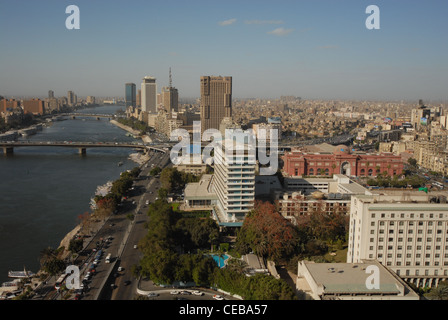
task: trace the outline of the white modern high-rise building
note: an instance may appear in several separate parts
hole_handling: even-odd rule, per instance
[[[219,147],[214,149],[215,156],[214,189],[217,195],[217,203],[215,212],[220,223],[231,223],[242,224],[246,215],[254,208],[255,188],[255,174],[256,158],[255,151],[254,136],[248,133],[244,133],[240,130],[232,130],[233,133],[240,132],[235,135],[236,139],[228,136],[222,142]]]
[[[156,112],[157,114],[157,91],[156,78],[148,76],[147,76],[143,78],[143,81],[141,85],[141,103],[142,111],[155,114]]]
[[[447,193],[433,193],[398,191],[388,191],[384,194],[358,195],[352,197],[350,208],[350,230],[347,263],[358,263],[364,260],[375,259],[392,270],[403,279],[418,286],[436,286],[440,281],[448,279],[448,212]]]

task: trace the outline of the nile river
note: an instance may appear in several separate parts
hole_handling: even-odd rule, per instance
[[[78,148],[50,147],[15,147],[13,156],[5,156],[0,153],[0,282],[8,281],[7,272],[11,270],[23,270],[24,266],[35,273],[40,269],[39,258],[41,250],[47,247],[57,248],[62,238],[78,224],[77,216],[90,210],[89,202],[98,186],[117,179],[122,171],[132,168],[139,165],[128,159],[130,153],[135,153],[134,149],[114,148],[88,148],[86,156],[78,155]],[[53,124],[32,136],[19,138],[22,140],[45,141],[89,141],[93,142],[110,141],[124,142],[137,140],[126,136],[126,132],[109,123],[107,118],[98,121],[94,118],[86,118],[84,121],[80,119],[53,122]],[[104,114],[112,114],[124,106],[101,106],[95,108],[80,110],[79,113]],[[123,162],[123,166],[118,166],[118,162]]]

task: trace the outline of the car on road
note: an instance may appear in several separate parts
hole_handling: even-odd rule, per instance
[[[179,293],[179,291],[175,290],[174,290],[169,293],[172,295],[178,295]]]
[[[149,205],[149,200],[146,200],[145,204],[148,205]]]
[[[134,245],[134,249],[137,249],[138,248],[137,245]]]
[[[199,296],[203,296],[204,294],[204,293],[198,290],[194,291],[193,290],[193,294]]]
[[[223,300],[225,299],[221,296],[219,295],[215,295],[214,294],[213,299],[218,300]]]
[[[159,294],[152,292],[151,292],[146,296],[151,297],[155,297],[159,296]]]
[[[185,290],[180,292],[182,293],[180,294],[185,295],[189,295],[193,294],[189,291]]]
[[[124,270],[124,268],[120,266],[119,268],[118,266],[118,270],[119,272]]]
[[[126,280],[124,283],[125,286],[127,286],[132,283],[131,282],[130,280]]]

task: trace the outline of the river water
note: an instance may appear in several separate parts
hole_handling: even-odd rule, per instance
[[[7,272],[11,270],[21,270],[25,267],[35,273],[40,269],[39,258],[41,250],[48,247],[57,248],[62,238],[78,224],[77,216],[90,210],[90,199],[94,194],[98,186],[117,179],[124,170],[131,169],[139,164],[127,159],[131,153],[135,153],[134,149],[118,148],[88,148],[85,156],[78,155],[78,148],[50,147],[16,147],[12,156],[0,155],[0,282],[8,281]],[[113,141],[121,142],[136,141],[133,137],[126,137],[126,132],[110,123],[108,119],[87,118],[83,119],[57,121],[32,136],[21,138],[19,140],[48,141],[82,141],[90,142]],[[100,106],[77,111],[81,113],[100,114],[113,114],[124,106]],[[123,166],[117,166],[120,161]]]

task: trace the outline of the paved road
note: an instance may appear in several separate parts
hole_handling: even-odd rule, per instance
[[[131,272],[132,266],[138,264],[143,255],[140,250],[133,247],[146,235],[147,230],[144,226],[148,218],[147,213],[148,204],[146,206],[147,200],[150,203],[154,202],[161,185],[160,180],[154,177],[150,177],[149,173],[152,168],[157,166],[163,168],[171,164],[168,154],[156,154],[143,169],[140,175],[140,179],[135,183],[133,191],[129,200],[134,204],[131,212],[135,214],[135,218],[133,222],[129,227],[129,232],[126,236],[125,242],[120,249],[120,256],[111,277],[107,283],[102,299],[119,300],[132,300],[136,296],[137,282]],[[118,272],[118,266],[122,267],[124,271]],[[115,289],[110,288],[113,283],[115,285]],[[124,283],[130,281],[130,285]],[[119,276],[114,277],[115,273]]]

